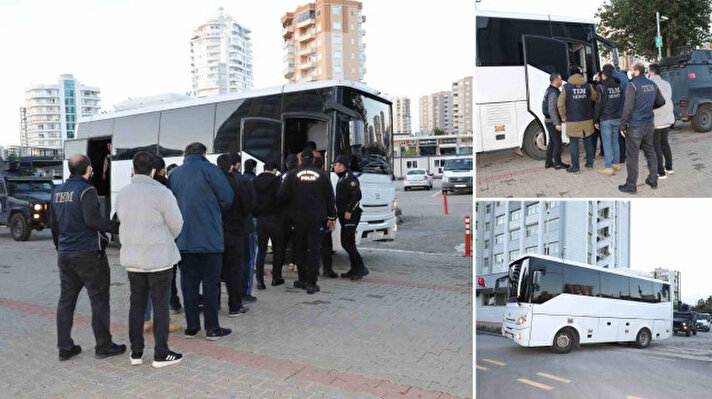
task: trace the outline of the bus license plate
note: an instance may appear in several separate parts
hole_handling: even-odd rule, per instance
[[[467,186],[463,184],[459,184],[454,186],[457,188],[463,188]]]
[[[371,233],[371,238],[375,240],[382,239],[384,236],[384,232],[380,231],[376,231],[376,232]]]

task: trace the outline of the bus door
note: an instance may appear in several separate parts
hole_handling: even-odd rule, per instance
[[[101,214],[105,217],[110,219],[111,203],[111,137],[102,137],[98,138],[90,138],[88,142],[86,154],[90,159],[93,170],[93,175],[91,178],[91,183],[97,190],[99,198]]]
[[[547,37],[531,35],[523,35],[523,40],[528,107],[530,112],[538,119],[543,127],[545,118],[542,111],[542,103],[544,95],[550,83],[549,77],[551,73],[557,72],[561,74],[562,78],[567,79],[569,75],[569,53],[568,44],[563,41]],[[538,142],[536,146],[541,146],[545,149],[546,141],[542,143]]]
[[[282,143],[282,125],[281,121],[275,119],[258,117],[252,118],[243,118],[241,122],[241,152],[243,171],[246,159],[254,159],[257,163],[256,175],[260,173],[264,170],[265,162],[275,162],[278,166],[282,165],[281,161]]]
[[[332,158],[329,152],[329,124],[327,116],[310,115],[289,114],[284,116],[283,120],[284,140],[283,159],[292,154],[299,154],[310,140],[316,144],[316,151],[321,153],[325,160]]]

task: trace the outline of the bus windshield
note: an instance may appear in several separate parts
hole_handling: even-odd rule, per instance
[[[350,169],[355,172],[382,174],[392,175],[392,129],[391,106],[386,102],[371,97],[351,88],[343,88],[343,105],[355,112],[360,117],[356,119],[340,113],[338,127],[340,143],[335,146],[341,154],[349,154],[351,160]]]
[[[453,159],[445,161],[444,170],[447,171],[473,171],[473,161],[469,158],[464,159]]]

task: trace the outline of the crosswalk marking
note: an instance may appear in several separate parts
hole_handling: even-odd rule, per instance
[[[489,370],[489,368],[487,367],[482,366],[478,365],[476,365],[476,368],[479,370],[484,370],[482,371]]]
[[[548,385],[536,382],[528,379],[520,378],[516,381],[533,386],[537,388],[550,391],[551,390],[553,390],[553,387]]]
[[[626,398],[627,399],[643,399],[643,398],[636,396],[631,395],[627,395]]]
[[[675,362],[675,360],[673,359],[658,357],[652,356],[652,358],[659,360],[669,361],[671,362]]]
[[[572,380],[561,377],[541,372],[537,372],[537,375],[543,377],[551,379],[557,381],[567,383],[572,382],[570,381]]]
[[[508,364],[507,363],[501,362],[495,360],[484,358],[485,359],[481,359],[485,362],[493,364],[500,366],[504,366]]]

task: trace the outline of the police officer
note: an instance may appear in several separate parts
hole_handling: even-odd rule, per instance
[[[92,327],[96,342],[95,357],[99,359],[121,354],[126,351],[126,345],[113,344],[110,329],[110,269],[105,250],[108,239],[105,233],[118,234],[118,223],[106,220],[101,214],[97,189],[88,181],[94,173],[88,156],[76,154],[69,159],[68,164],[71,175],[64,184],[57,187],[52,194],[51,213],[51,230],[55,246],[58,252],[58,264],[60,276],[60,296],[57,307],[57,323],[59,360],[67,360],[81,352],[81,347],[74,344],[71,334],[74,312],[79,293],[86,286],[92,310]]]
[[[317,281],[321,242],[324,232],[333,230],[335,224],[336,212],[333,191],[328,174],[313,165],[314,154],[310,148],[306,148],[301,154],[301,165],[286,174],[280,186],[278,197],[282,203],[287,205],[289,218],[294,226],[294,236],[297,246],[297,260],[299,280],[293,283],[296,288],[306,289],[308,294],[313,294],[320,291]]]
[[[341,155],[336,158],[333,166],[335,172],[339,178],[336,188],[336,200],[338,217],[341,225],[341,232],[340,237],[342,247],[349,253],[350,267],[348,272],[342,274],[341,277],[353,280],[358,280],[369,274],[357,249],[355,242],[356,230],[360,220],[362,210],[359,206],[362,197],[359,182],[355,175],[348,169],[349,162],[348,157]]]
[[[644,76],[646,67],[641,63],[636,61],[631,68],[633,77],[626,90],[625,99],[619,130],[626,139],[627,177],[626,183],[618,187],[620,191],[632,194],[637,193],[638,163],[638,154],[642,147],[646,158],[649,171],[649,175],[644,182],[654,189],[657,188],[658,173],[657,168],[657,158],[654,148],[654,108],[659,108],[665,104],[665,100],[656,84]]]

